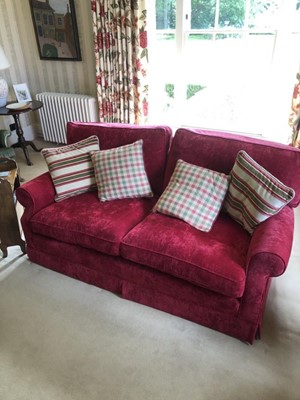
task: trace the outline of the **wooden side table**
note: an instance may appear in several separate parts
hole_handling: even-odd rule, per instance
[[[28,165],[33,165],[29,157],[27,146],[30,145],[33,149],[33,150],[38,152],[42,149],[38,149],[32,141],[29,141],[24,138],[24,132],[23,132],[19,117],[20,114],[36,110],[42,107],[43,105],[42,101],[33,100],[28,108],[19,110],[12,110],[5,107],[0,107],[0,116],[13,116],[16,127],[16,133],[18,137],[18,142],[10,146],[14,148],[18,147],[22,148]]]
[[[26,253],[25,244],[21,237],[20,232],[14,199],[13,191],[17,169],[17,165],[14,160],[6,158],[0,158],[0,248],[3,253],[3,257],[7,257],[7,247],[16,245],[20,246],[23,253]]]

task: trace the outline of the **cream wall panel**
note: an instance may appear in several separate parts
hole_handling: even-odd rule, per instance
[[[95,71],[95,62],[93,46],[92,20],[90,7],[90,0],[75,0],[76,18],[77,20],[82,61],[54,61],[40,60],[32,21],[30,8],[28,0],[0,0],[0,43],[3,47],[11,65],[10,69],[0,72],[6,79],[10,87],[10,100],[15,100],[12,84],[26,82],[33,98],[36,93],[44,91],[85,94],[96,96]],[[37,112],[22,116],[22,122],[25,133],[34,134],[40,130]],[[0,122],[0,129],[7,128],[12,121],[11,117],[7,118],[1,117]]]

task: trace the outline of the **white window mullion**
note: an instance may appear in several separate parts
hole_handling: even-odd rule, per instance
[[[244,24],[243,29],[244,27],[243,38],[246,39],[249,34],[249,22],[250,14],[251,0],[246,0],[245,11],[245,15]]]
[[[216,0],[216,4],[215,15],[214,27],[215,29],[219,28],[219,21],[220,5],[220,0]]]
[[[214,30],[218,30],[219,28],[219,21],[220,5],[220,0],[216,0],[215,6],[216,4],[215,12],[214,29]],[[216,40],[216,32],[214,32],[213,35],[213,40]]]
[[[190,6],[189,4],[191,0],[177,0],[176,7],[176,39],[177,61],[177,70],[175,86],[174,94],[175,96],[175,109],[174,116],[176,119],[175,124],[179,125],[181,121],[181,117],[184,103],[186,95],[186,76],[184,67],[185,57],[184,58],[187,30],[190,25]]]

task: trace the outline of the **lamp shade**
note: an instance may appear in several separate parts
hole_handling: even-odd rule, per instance
[[[0,70],[6,69],[10,67],[10,65],[6,56],[3,50],[2,46],[0,46]]]

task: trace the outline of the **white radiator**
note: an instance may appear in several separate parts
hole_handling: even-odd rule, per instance
[[[36,94],[36,99],[43,103],[43,107],[39,109],[39,112],[44,140],[59,143],[66,143],[66,125],[69,121],[92,122],[98,121],[97,103],[95,98],[87,95],[70,94],[62,93],[43,92]]]

